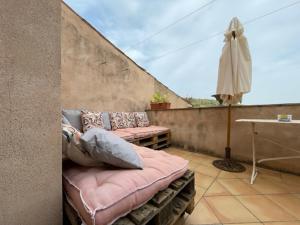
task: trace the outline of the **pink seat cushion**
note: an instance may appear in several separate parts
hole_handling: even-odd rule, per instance
[[[121,138],[122,138],[128,141],[134,140],[135,137],[134,134],[128,133],[130,132],[122,131],[126,129],[119,129],[111,131],[113,133]]]
[[[164,132],[169,131],[169,128],[158,126],[150,126],[148,127],[139,127],[131,128],[119,129],[123,132],[129,133],[133,135],[134,135],[135,138],[142,138],[151,136],[155,134],[158,134]]]
[[[120,217],[124,216],[132,210],[140,206],[149,200],[159,191],[167,188],[170,183],[183,175],[187,169],[188,161],[176,156],[171,155],[163,151],[157,151],[142,147],[134,146],[134,148],[141,157],[144,164],[144,170],[138,170],[134,169],[130,170],[111,169],[98,167],[99,168],[84,167],[73,164],[68,165],[63,172],[63,182],[68,201],[77,211],[85,223],[89,225],[104,225],[111,224]]]

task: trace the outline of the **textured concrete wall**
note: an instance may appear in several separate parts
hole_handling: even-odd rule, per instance
[[[226,143],[227,111],[227,107],[212,107],[210,108],[188,109],[182,109],[163,111],[148,111],[151,121],[155,124],[170,127],[172,131],[172,144],[180,146],[192,151],[207,152],[219,156],[223,156]],[[251,124],[233,122],[237,119],[243,118],[276,119],[278,114],[292,114],[295,119],[300,119],[300,104],[296,105],[281,105],[259,106],[253,106],[233,107],[232,112],[232,136],[231,140],[232,154],[233,158],[245,161],[252,161],[251,136]],[[257,127],[259,134],[280,142],[285,146],[291,147],[300,150],[300,125],[282,124],[278,125],[272,124],[258,124]],[[256,146],[257,150],[258,158],[265,157],[274,157],[296,155],[294,153],[261,139],[257,138]],[[291,160],[273,161],[263,163],[265,166],[300,174],[300,159],[295,159]]]
[[[168,96],[173,108],[184,108],[190,106],[189,104],[166,87],[160,83],[152,76],[146,72],[131,60],[76,14],[67,6],[63,3],[62,8],[62,37],[61,42],[62,50],[62,106],[65,108],[87,108],[95,110],[112,111],[127,111],[144,110],[149,107],[149,102],[152,96],[155,91],[160,91]]]
[[[41,0],[37,1],[29,0],[18,1],[14,0],[0,0],[0,115],[0,225],[52,225],[61,224],[62,207],[61,202],[62,198],[61,185],[61,146],[60,123],[60,24],[61,2],[57,0]]]

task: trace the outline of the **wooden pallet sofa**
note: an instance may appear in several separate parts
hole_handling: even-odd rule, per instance
[[[64,224],[83,225],[172,225],[186,212],[191,214],[194,204],[195,188],[194,173],[188,170],[188,161],[180,157],[156,150],[160,146],[151,139],[160,138],[165,141],[168,136],[162,137],[169,132],[165,128],[149,126],[149,122],[144,119],[145,126],[116,128],[116,122],[114,116],[110,116],[110,126],[115,127],[111,130],[106,129],[103,121],[99,124],[99,119],[87,112],[85,118],[80,112],[82,125],[78,123],[78,112],[75,116],[62,117],[63,153],[67,156],[63,163],[64,216]],[[152,149],[142,146],[151,141]],[[76,126],[84,131],[83,134],[77,130]],[[122,113],[118,117],[127,115]],[[140,125],[137,119],[136,123]]]
[[[83,110],[70,109],[68,110],[63,110],[62,112],[65,117],[71,124],[73,126],[80,131],[83,132],[83,125],[84,121],[82,118],[82,112],[85,112],[86,120],[96,120],[94,124],[96,126],[102,127],[109,131],[126,140],[137,145],[146,147],[154,149],[161,149],[169,146],[171,141],[171,133],[169,128],[158,126],[150,125],[146,112],[99,112],[98,115],[101,115],[101,119],[102,121],[97,124],[97,120],[93,116],[90,116],[90,112]]]

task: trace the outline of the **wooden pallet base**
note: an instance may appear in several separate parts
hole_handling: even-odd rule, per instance
[[[124,217],[117,220],[113,225],[172,225],[186,212],[191,214],[194,208],[195,184],[194,176],[194,172],[188,170],[183,176],[170,184],[168,188],[156,194],[152,199],[142,206],[135,210],[134,210]],[[65,202],[65,211],[67,215],[70,219],[72,225],[80,225],[81,223],[80,219],[74,213],[74,210]],[[71,209],[73,212],[70,212]]]
[[[154,135],[137,139],[131,141],[131,143],[141,146],[150,148],[155,149],[160,149],[170,146],[171,134],[169,130]]]

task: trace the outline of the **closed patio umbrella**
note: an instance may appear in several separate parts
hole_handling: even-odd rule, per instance
[[[234,17],[231,21],[228,28],[225,32],[225,42],[220,59],[218,75],[218,81],[216,95],[214,95],[220,103],[228,106],[227,136],[227,144],[225,150],[225,160],[217,160],[213,162],[216,167],[227,171],[236,172],[240,172],[246,170],[243,166],[231,160],[230,136],[231,122],[231,105],[234,104],[241,103],[243,94],[250,92],[251,88],[252,67],[250,51],[249,51],[247,39],[244,35],[244,29],[238,18]]]

